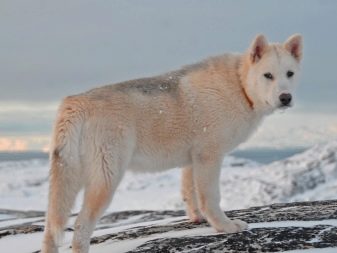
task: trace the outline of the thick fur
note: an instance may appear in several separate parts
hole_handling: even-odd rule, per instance
[[[42,253],[57,253],[58,241],[61,237],[77,193],[83,188],[85,189],[84,203],[76,221],[73,242],[73,252],[89,252],[89,241],[97,220],[109,204],[125,170],[144,171],[157,171],[182,166],[182,194],[187,206],[187,213],[193,223],[205,218],[218,232],[234,233],[247,228],[247,224],[239,220],[230,220],[220,208],[219,180],[221,164],[225,154],[247,139],[266,115],[281,107],[279,96],[283,93],[291,93],[295,86],[301,58],[302,44],[300,35],[291,36],[284,44],[268,44],[264,36],[259,35],[245,54],[227,54],[209,59],[157,77],[139,79],[99,88],[75,96],[67,97],[61,105],[55,125],[51,157],[49,205],[47,216],[45,236]],[[273,74],[273,80],[267,80],[264,75],[267,71]],[[285,75],[290,70],[296,74],[290,78]]]

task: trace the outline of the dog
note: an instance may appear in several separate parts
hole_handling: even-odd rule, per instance
[[[262,34],[255,38],[247,51],[241,54],[227,54],[207,59],[199,63],[183,67],[179,70],[153,77],[133,80],[93,89],[78,95],[66,97],[60,106],[54,128],[51,151],[51,161],[49,199],[42,253],[58,253],[58,242],[62,235],[76,197],[79,191],[84,188],[84,199],[82,208],[76,220],[72,245],[73,252],[84,253],[89,251],[90,239],[97,221],[111,201],[114,193],[126,170],[143,171],[156,171],[178,167],[182,167],[182,196],[186,204],[187,214],[191,222],[200,222],[204,217],[217,232],[231,233],[240,232],[248,227],[246,223],[240,220],[230,220],[220,208],[219,180],[221,165],[225,154],[247,139],[259,125],[265,116],[280,108],[287,108],[293,105],[293,93],[297,84],[302,56],[302,36],[296,33],[283,43],[270,44]]]

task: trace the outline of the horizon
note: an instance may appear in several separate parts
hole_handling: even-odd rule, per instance
[[[256,162],[260,164],[269,164],[276,161],[281,161],[302,153],[307,152],[307,148],[303,148],[296,147],[298,148],[256,148],[240,149],[236,149],[226,154],[226,158],[228,156],[246,160]],[[19,152],[11,151],[0,152],[0,162],[15,162],[22,161],[26,162],[38,159],[49,160],[49,153],[42,151],[17,151]]]

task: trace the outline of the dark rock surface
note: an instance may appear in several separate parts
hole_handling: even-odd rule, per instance
[[[337,201],[319,201],[317,202],[306,202],[286,204],[278,204],[226,212],[229,217],[246,221],[250,224],[249,229],[241,233],[231,234],[216,234],[206,223],[192,224],[187,221],[183,211],[129,211],[113,213],[104,216],[100,220],[95,233],[91,240],[91,252],[100,247],[111,248],[111,252],[127,252],[131,253],[150,252],[248,252],[276,252],[299,249],[322,248],[337,248]],[[0,210],[0,214],[5,214],[12,217],[0,220],[0,241],[13,236],[40,233],[42,239],[43,223],[43,212],[22,212],[6,210]],[[131,241],[136,242],[132,244],[123,251],[116,249],[113,245],[124,243],[129,246]],[[70,245],[65,245],[63,249],[68,249]],[[72,231],[71,226],[66,231]]]
[[[137,253],[144,252],[229,252],[277,252],[289,250],[314,248],[337,247],[337,236],[336,234],[337,230],[335,227],[330,230],[330,226],[316,226],[309,228],[288,227],[275,229],[276,228],[264,228],[254,229],[237,234],[204,236],[198,236],[183,238],[162,238],[150,241],[129,252]],[[317,242],[312,241],[315,239],[320,240]]]

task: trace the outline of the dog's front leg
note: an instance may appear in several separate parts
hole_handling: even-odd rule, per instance
[[[219,182],[221,165],[222,161],[222,157],[210,152],[206,153],[200,153],[193,158],[193,174],[197,198],[199,207],[201,211],[209,223],[219,232],[232,233],[239,232],[247,228],[247,223],[240,220],[230,220],[220,208],[220,199]]]
[[[182,178],[181,191],[183,199],[186,205],[186,212],[188,216],[190,221],[193,223],[199,223],[203,221],[203,217],[199,211],[194,184],[193,179],[193,170],[192,166],[188,166],[182,169]]]

